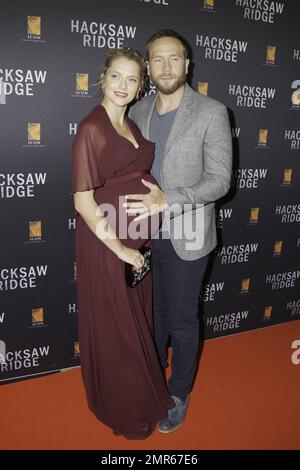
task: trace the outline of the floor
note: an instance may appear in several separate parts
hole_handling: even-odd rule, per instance
[[[231,449],[300,449],[300,366],[292,362],[292,342],[300,339],[300,321],[293,321],[248,332],[211,340],[205,342],[199,369],[186,419],[183,426],[172,434],[162,435],[157,431],[145,441],[130,441],[122,437],[117,437],[91,414],[87,407],[79,368],[33,379],[0,386],[1,419],[0,434],[0,449],[107,449],[114,450],[183,449],[208,450]]]

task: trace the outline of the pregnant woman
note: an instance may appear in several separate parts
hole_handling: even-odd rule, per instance
[[[143,85],[146,66],[143,57],[136,51],[130,48],[123,48],[110,52],[107,56],[100,82],[104,98],[80,123],[73,145],[72,153],[74,202],[76,210],[76,242],[78,321],[82,376],[90,409],[101,422],[112,428],[114,433],[132,439],[143,439],[150,435],[156,422],[167,417],[168,411],[174,404],[168,393],[160,367],[153,339],[152,320],[152,296],[151,275],[146,276],[135,288],[128,287],[125,281],[124,270],[125,262],[130,264],[137,270],[142,268],[144,260],[138,248],[144,245],[151,246],[151,236],[157,231],[159,223],[158,216],[135,222],[122,206],[125,194],[137,194],[148,191],[142,180],[157,183],[149,173],[154,157],[154,144],[143,138],[137,126],[125,114],[127,105],[136,98]]]

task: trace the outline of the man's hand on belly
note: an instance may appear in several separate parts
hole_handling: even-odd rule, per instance
[[[139,214],[133,221],[139,221],[144,219],[150,216],[163,212],[169,208],[165,194],[157,185],[142,179],[142,183],[151,191],[145,194],[132,194],[124,196],[128,200],[134,200],[139,202],[127,202],[122,205],[126,208],[126,213],[130,215]]]

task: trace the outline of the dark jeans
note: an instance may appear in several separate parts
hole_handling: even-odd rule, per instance
[[[171,367],[172,373],[168,385],[170,394],[178,397],[183,400],[191,390],[197,365],[199,346],[199,328],[198,305],[200,290],[208,260],[208,255],[195,261],[184,261],[176,254],[170,239],[154,239],[153,244],[153,286],[154,320],[155,341],[163,370],[167,368],[167,345],[169,337],[171,337],[173,351]]]

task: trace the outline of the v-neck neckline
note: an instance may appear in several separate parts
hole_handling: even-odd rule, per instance
[[[138,147],[134,147],[136,146],[130,140],[123,136],[119,134],[113,125],[106,109],[102,104],[99,104],[99,106],[103,109],[106,116],[109,121],[110,125],[114,132],[119,138],[123,139],[129,143],[135,150],[138,150],[139,149],[141,144],[138,141],[135,135],[131,126],[128,118],[126,114],[124,117],[125,118],[129,129],[136,142],[138,145]]]

